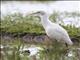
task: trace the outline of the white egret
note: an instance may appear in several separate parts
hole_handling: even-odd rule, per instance
[[[49,38],[54,39],[52,40],[57,40],[59,42],[63,42],[67,44],[68,45],[73,45],[73,43],[70,38],[67,32],[64,28],[59,25],[55,23],[52,23],[49,19],[49,17],[47,13],[43,11],[37,11],[39,12],[35,12],[31,14],[31,15],[40,17],[41,21],[42,24],[45,30],[45,31]]]

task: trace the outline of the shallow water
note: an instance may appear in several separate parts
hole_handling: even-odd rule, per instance
[[[20,12],[24,14],[28,12],[41,10],[45,11],[49,13],[52,13],[54,11],[64,12],[65,11],[69,12],[78,11],[79,13],[80,9],[80,2],[78,1],[73,2],[75,1],[58,1],[56,2],[54,1],[42,3],[38,2],[33,1],[35,2],[23,1],[24,2],[20,1],[5,1],[4,3],[4,0],[1,4],[1,14],[4,15],[11,13]]]
[[[5,1],[4,3],[4,0],[1,4],[1,17],[2,17],[8,14],[11,14],[19,12],[23,14],[23,16],[24,16],[32,12],[36,11],[40,11],[41,10],[47,12],[49,15],[53,13],[53,11],[57,11],[58,13],[61,12],[66,12],[64,11],[69,12],[80,12],[80,2],[78,1],[73,2],[75,1],[61,1],[53,2],[55,1],[51,2],[47,2],[43,3],[37,2],[28,2],[30,1],[26,2],[27,1],[23,2],[25,1],[22,2],[18,1],[20,2],[14,1]],[[80,17],[76,17],[72,18],[74,17],[69,17],[65,18],[64,17],[64,15],[60,15],[60,18],[64,18],[63,20],[65,25],[70,24],[72,24],[76,26],[76,27],[80,27],[80,20],[79,22],[80,18]],[[61,24],[61,22],[57,22],[60,24]],[[59,21],[59,20],[58,19],[58,21]]]

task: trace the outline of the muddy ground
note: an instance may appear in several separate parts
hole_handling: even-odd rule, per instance
[[[36,42],[39,43],[37,42],[42,43],[46,41],[49,42],[50,40],[48,36],[44,33],[38,33],[40,34],[32,33],[12,33],[6,32],[8,33],[4,32],[1,32],[0,35],[1,40],[6,40],[4,41],[9,40],[15,40],[17,38],[21,39],[23,41],[31,43],[32,42]],[[75,44],[79,44],[80,42],[80,36],[74,36],[76,37],[71,37],[71,39],[74,43]]]

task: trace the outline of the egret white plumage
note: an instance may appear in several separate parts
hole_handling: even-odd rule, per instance
[[[54,39],[52,40],[56,40],[60,42],[61,41],[65,43],[67,43],[67,45],[73,45],[73,43],[70,38],[66,30],[58,24],[54,23],[52,23],[49,19],[49,17],[47,13],[43,11],[37,11],[39,12],[35,12],[31,14],[31,15],[40,17],[41,21],[42,24],[45,30],[45,31],[49,38]]]

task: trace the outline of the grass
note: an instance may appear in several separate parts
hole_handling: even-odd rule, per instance
[[[20,13],[15,13],[15,14],[4,16],[1,20],[1,29],[0,27],[2,33],[3,32],[8,32],[13,33],[11,32],[22,33],[27,33],[25,32],[34,33],[45,33],[45,32],[41,24],[39,19],[35,17],[31,16],[24,16]],[[79,35],[80,31],[80,28],[76,28],[76,27],[72,25],[66,25],[68,26],[61,25],[64,26],[65,29],[68,30],[68,31],[70,35],[75,35],[73,34]],[[60,15],[61,14],[63,13],[52,12],[54,13],[50,16],[50,19],[54,22],[56,22],[56,20]],[[73,12],[71,13],[65,12],[64,17],[75,17],[73,16],[78,17],[80,16],[80,14],[78,13]],[[60,21],[63,23],[64,23],[61,19]],[[73,15],[72,16],[72,14],[73,14]],[[77,22],[78,22],[78,21],[77,20]]]
[[[38,23],[37,25],[38,21],[35,22],[32,17],[29,16],[25,17],[27,16],[23,17],[22,15],[18,14],[19,15],[15,14],[13,15],[9,15],[5,17],[4,18],[6,19],[2,19],[1,22],[1,30],[7,32],[23,32],[21,33],[26,32],[36,32],[34,33],[39,32],[41,32],[39,31],[44,32],[42,31],[40,30],[43,30],[42,25],[41,27],[39,23],[39,26]],[[14,16],[14,17],[13,18],[13,16]],[[15,20],[12,20],[13,19]],[[6,20],[6,21],[5,22],[5,20]]]
[[[35,45],[43,48],[44,50],[39,52],[40,56],[39,54],[39,59],[37,60],[47,60],[45,59],[50,60],[70,60],[68,59],[73,60],[78,60],[77,53],[76,54],[77,50],[73,48],[75,48],[76,47],[72,47],[70,50],[73,52],[73,56],[71,57],[67,57],[67,55],[66,54],[70,51],[67,51],[66,47],[62,44],[55,41],[56,42],[52,45],[50,45],[50,49],[49,50],[45,50],[47,49],[43,46],[45,45],[33,44]],[[4,53],[0,54],[3,56],[0,58],[2,60],[30,60],[30,58],[29,58],[27,53],[23,53],[22,56],[20,51],[19,51],[21,46],[24,46],[22,47],[27,46],[28,47],[32,45],[30,44],[28,44],[23,41],[19,39],[15,39],[17,40],[9,41],[9,42],[2,40],[2,44],[5,46],[3,50],[1,51]],[[48,46],[48,48],[49,48],[49,47]]]
[[[31,16],[24,16],[20,13],[15,13],[15,14],[4,16],[5,17],[1,18],[1,22],[0,26],[2,27],[0,27],[2,34],[3,32],[10,33],[17,33],[15,34],[24,33],[35,33],[39,35],[40,34],[45,33],[45,32],[41,24],[39,19],[35,17]],[[23,45],[30,46],[31,44],[26,43],[17,37],[17,38],[13,40],[9,40],[5,41],[6,40],[1,40],[1,41],[0,45],[1,44],[5,46],[7,46],[7,45],[11,47],[4,48],[2,51],[5,53],[2,53],[2,57],[1,60],[29,60],[28,55],[25,55],[25,54],[22,56],[21,57],[19,50],[21,48],[19,47]],[[46,59],[51,60],[70,60],[68,59],[74,60],[78,60],[76,53],[76,48],[79,47],[80,47],[80,45],[78,46],[73,46],[71,49],[74,54],[74,56],[69,58],[69,57],[66,58],[65,52],[66,54],[66,49],[64,45],[60,43],[55,42],[54,44],[50,46],[51,48],[51,50],[47,51],[46,50],[42,51],[40,51],[40,59],[38,60],[48,60]],[[80,38],[78,38],[76,37],[78,36],[80,37],[80,28],[76,28],[75,25],[66,25],[68,26],[62,25],[65,23],[61,20],[59,20],[63,23],[59,25],[63,26],[66,30],[67,30],[70,36],[71,37],[72,37],[76,38],[80,41]],[[53,13],[50,17],[51,21],[56,22],[57,22],[56,20],[62,13],[64,16],[64,18],[69,17],[80,17],[80,13],[74,12],[69,13],[67,12],[63,13],[53,12]],[[45,46],[41,44],[37,44],[33,43],[37,46],[43,47]],[[75,47],[75,51],[74,49]]]

